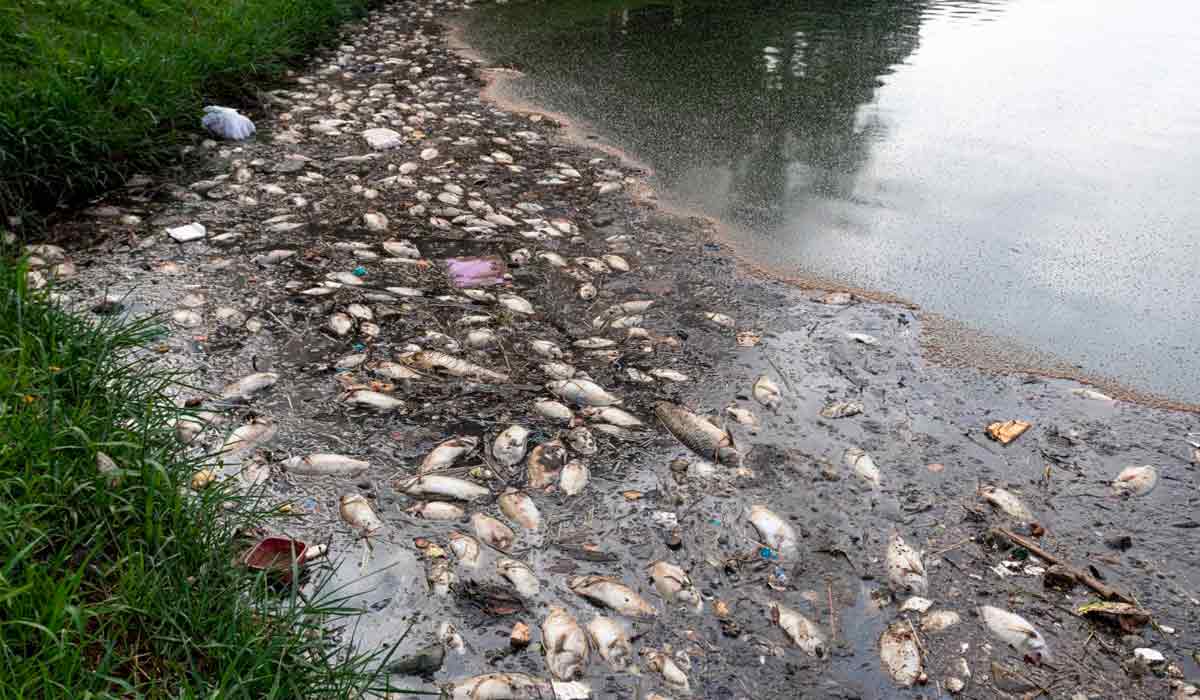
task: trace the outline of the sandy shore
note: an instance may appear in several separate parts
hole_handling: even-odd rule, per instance
[[[433,688],[483,673],[527,674],[546,680],[555,669],[537,648],[563,642],[540,625],[557,606],[585,626],[598,615],[613,619],[629,641],[635,674],[591,653],[580,674],[592,697],[934,697],[962,684],[965,696],[1166,697],[1181,679],[1200,675],[1192,656],[1200,597],[1200,554],[1188,542],[1197,485],[1194,416],[1113,400],[1070,381],[932,365],[921,352],[922,320],[907,307],[797,287],[749,273],[706,224],[656,207],[628,162],[566,141],[553,121],[482,100],[482,66],[449,46],[441,21],[462,8],[454,4],[396,2],[378,11],[264,101],[255,142],[197,144],[180,172],[149,174],[58,231],[78,269],[57,289],[76,308],[164,313],[171,332],[154,351],[161,362],[188,372],[209,421],[189,450],[219,450],[235,427],[268,423],[272,434],[222,458],[223,476],[288,506],[279,531],[330,544],[331,556],[310,579],[328,575],[364,613],[353,629],[330,630],[332,640],[426,659],[393,679],[401,687]],[[1153,613],[1155,623],[1126,632],[1074,612],[1096,595],[1083,584],[1063,593],[1043,587],[1048,563],[996,543],[993,526],[1032,536],[1048,552],[1099,574]],[[679,442],[661,423],[660,401],[715,419],[706,428],[730,439],[743,465],[713,464]],[[1040,666],[1028,662],[976,614],[980,604],[1012,610],[1038,629],[1055,656]],[[888,576],[887,554],[893,532],[921,553],[929,607],[899,608],[912,594]],[[420,493],[412,481],[435,446],[465,437],[469,446],[439,472],[482,496]],[[655,610],[653,617],[598,605],[579,594],[578,576],[611,576]],[[454,283],[446,260],[482,256],[502,260],[508,276],[468,291]],[[1110,484],[1126,466],[1153,464],[1158,486],[1138,497],[1117,496]],[[365,542],[338,510],[344,496],[361,496],[383,523]],[[350,472],[313,476],[293,457],[332,452],[368,463]],[[1032,517],[1013,519],[980,498],[980,486],[1002,487],[1027,507]],[[221,400],[205,394],[259,371],[275,375],[263,390]],[[567,375],[593,382],[632,419],[581,404],[609,402],[552,382]],[[909,678],[881,662],[880,646],[916,649],[920,671]],[[806,618],[824,646],[811,656],[776,621]],[[1015,418],[1033,426],[1008,446],[987,438],[986,426]],[[495,441],[514,424],[526,428],[525,459],[510,460]],[[794,535],[781,541],[752,521],[757,506],[777,514]],[[573,459],[590,475],[580,492],[553,474]],[[177,244],[166,231],[193,222],[207,228],[203,239]],[[1129,661],[1141,646],[1160,650],[1166,662],[1142,670]],[[533,645],[514,650],[508,636],[516,621],[530,626]],[[778,403],[752,388],[763,377],[780,391]],[[679,566],[686,575],[666,582],[657,561]],[[668,657],[685,680],[661,672]],[[525,566],[536,585],[511,572]]]

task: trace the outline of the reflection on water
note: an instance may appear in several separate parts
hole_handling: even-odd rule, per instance
[[[481,14],[470,39],[493,59],[519,67],[530,76],[515,87],[523,96],[579,117],[653,167],[666,194],[734,224],[744,253],[776,267],[890,291],[992,333],[1014,337],[1148,389],[1190,400],[1200,372],[1193,349],[1200,336],[1194,322],[1200,300],[1192,281],[1200,240],[1193,232],[1200,215],[1195,163],[1200,162],[1200,121],[1190,77],[1200,73],[1200,3],[1181,0],[1095,4],[1089,0],[793,2],[789,1],[567,2],[513,4]]]

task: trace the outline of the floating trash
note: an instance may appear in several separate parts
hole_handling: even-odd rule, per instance
[[[503,260],[496,256],[449,258],[444,261],[453,286],[462,289],[483,287],[496,285],[502,283],[507,273],[507,268]]]

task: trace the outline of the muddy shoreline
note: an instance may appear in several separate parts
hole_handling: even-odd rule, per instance
[[[172,333],[153,351],[161,363],[190,373],[197,389],[180,392],[211,412],[188,450],[219,452],[235,429],[268,423],[270,435],[219,456],[221,476],[288,508],[280,533],[329,545],[330,558],[312,568],[311,582],[327,575],[364,614],[330,641],[423,656],[392,679],[398,687],[433,689],[481,673],[520,673],[550,679],[541,625],[555,606],[587,625],[597,614],[615,619],[630,638],[636,669],[617,671],[593,652],[580,677],[595,698],[939,697],[961,682],[961,697],[1168,698],[1172,684],[1200,677],[1194,654],[1200,617],[1200,551],[1190,544],[1198,480],[1195,416],[1102,398],[1071,381],[933,365],[921,354],[922,319],[902,306],[819,292],[749,275],[703,222],[679,218],[638,197],[643,178],[626,164],[567,143],[550,119],[514,113],[481,100],[481,66],[450,48],[442,22],[464,8],[456,3],[395,2],[347,29],[340,46],[316,57],[289,87],[270,93],[256,141],[199,144],[180,171],[149,175],[106,199],[62,233],[95,243],[66,251],[77,270],[56,288],[70,305],[90,313],[163,313]],[[1048,563],[987,536],[992,527],[1010,528],[1137,598],[1156,623],[1125,632],[1074,612],[1095,597],[1084,585],[1063,593],[1043,586]],[[591,475],[581,492],[568,496],[564,482],[539,483],[529,458],[506,467],[491,447],[511,424],[527,428],[529,452],[544,455],[557,438]],[[716,418],[743,456],[741,468],[708,462],[671,436],[655,413],[660,401]],[[546,386],[564,370],[587,375],[643,425],[619,429],[573,405],[567,422],[542,412],[537,401],[571,402]],[[433,448],[457,436],[477,443],[440,473],[487,490],[484,498],[437,498],[440,520],[410,484]],[[893,531],[923,554],[931,611],[899,611],[908,594],[890,582],[885,559]],[[981,604],[1012,610],[1040,630],[1054,656],[1037,666],[990,631],[976,611]],[[571,588],[574,576],[613,576],[656,609],[653,617],[629,616],[591,603]],[[901,688],[880,662],[880,642],[890,628],[918,641],[923,677]],[[472,291],[455,286],[447,259],[498,255],[510,277]],[[807,617],[827,640],[821,656],[806,654],[771,617],[779,605]],[[514,530],[511,546],[481,545],[478,560],[454,548],[461,535],[485,540],[474,518],[486,514]],[[702,609],[663,593],[649,574],[663,560],[685,571]],[[774,549],[749,518],[753,506],[769,508],[796,532],[794,547]],[[1121,469],[1154,464],[1158,486],[1141,497],[1118,497],[1110,485]],[[311,475],[289,459],[331,452],[368,463],[350,473]],[[980,485],[1015,493],[1037,522],[1015,522],[979,499]],[[344,496],[361,496],[383,524],[367,539],[338,512]],[[475,369],[457,377],[411,361],[419,347],[507,377],[501,382]],[[203,395],[260,371],[277,375],[261,390],[220,400]],[[1014,418],[1033,426],[1008,446],[988,439],[987,425]],[[535,503],[541,523],[529,529],[500,496],[511,489]],[[528,591],[501,574],[508,558],[529,568],[538,586]],[[177,244],[165,230],[195,222],[207,227],[203,239]],[[782,401],[767,407],[752,387],[764,375],[780,389]],[[1161,651],[1166,661],[1144,670],[1129,663],[1141,646]],[[687,678],[687,690],[654,671],[668,655]],[[516,621],[532,628],[532,645],[514,650],[508,637]],[[620,318],[605,310],[639,300],[653,305]],[[369,145],[363,131],[386,127],[385,145]],[[935,630],[934,613],[955,613],[958,623]],[[865,478],[859,450],[878,467],[874,478]],[[575,431],[590,429],[594,450]]]

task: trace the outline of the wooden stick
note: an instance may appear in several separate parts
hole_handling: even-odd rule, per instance
[[[1066,561],[1051,554],[1029,539],[1011,532],[1003,528],[997,528],[996,531],[1003,535],[1015,544],[1024,548],[1036,556],[1052,564],[1056,564],[1065,568],[1078,580],[1106,600],[1115,600],[1133,605],[1137,605],[1133,598],[1105,584]]]

